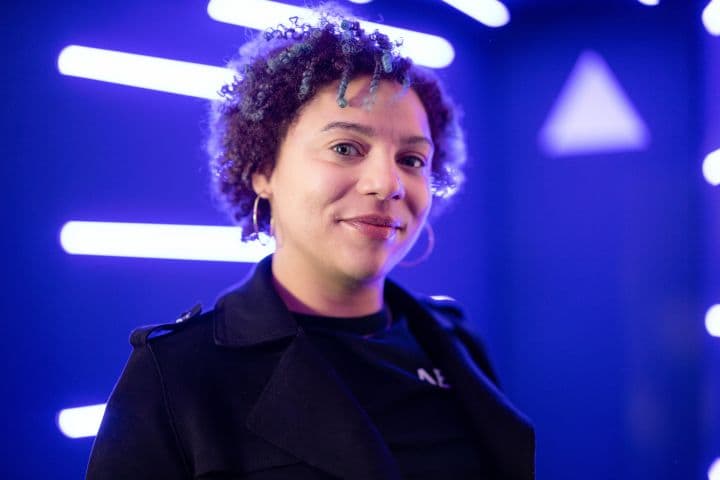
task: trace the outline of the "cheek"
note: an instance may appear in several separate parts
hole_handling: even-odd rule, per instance
[[[430,210],[432,203],[432,196],[429,179],[417,179],[417,182],[412,183],[407,195],[409,208],[418,216],[426,216]]]
[[[294,169],[286,169],[276,175],[273,179],[273,194],[275,198],[275,215],[284,222],[298,222],[311,223],[315,220],[322,220],[327,215],[333,213],[328,211],[328,207],[333,205],[347,194],[348,189],[352,188],[352,180],[347,173],[340,169],[306,162]]]
[[[357,175],[353,169],[323,161],[313,162],[313,164],[304,174],[297,177],[296,182],[303,182],[302,188],[308,199],[314,203],[316,207],[323,208],[341,201],[353,190],[357,180]]]

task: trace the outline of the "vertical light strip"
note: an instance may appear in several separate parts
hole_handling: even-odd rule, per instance
[[[64,409],[59,412],[56,419],[57,426],[64,435],[70,438],[78,438],[91,437],[96,435],[99,429],[105,410],[106,404],[99,404],[87,406]]]
[[[60,242],[64,250],[69,254],[129,257],[255,263],[274,250],[274,243],[269,238],[267,246],[262,245],[258,242],[241,242],[241,229],[234,227],[164,224],[69,221],[62,228],[60,234]]]
[[[57,63],[58,69],[62,74],[136,87],[213,100],[219,99],[218,92],[222,86],[233,81],[233,72],[225,68],[162,58],[94,48],[84,46],[72,45],[64,48],[59,55]]]
[[[288,18],[295,17],[313,23],[318,15],[310,9],[268,0],[211,0],[208,4],[207,11],[209,16],[217,21],[262,30],[280,24],[288,24]],[[379,30],[395,40],[403,39],[403,44],[400,48],[402,54],[411,57],[416,63],[434,68],[440,68],[448,66],[454,60],[454,50],[451,44],[444,38],[437,36],[377,23],[362,21],[362,27],[369,31]]]
[[[490,27],[500,27],[506,25],[510,20],[510,14],[506,6],[498,0],[441,0],[445,3],[453,7],[481,23]]]

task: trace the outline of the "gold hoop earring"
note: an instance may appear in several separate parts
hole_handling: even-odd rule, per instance
[[[402,261],[397,265],[404,267],[412,267],[417,265],[425,261],[431,254],[434,248],[435,242],[435,237],[434,232],[429,222],[424,223],[424,229],[427,233],[427,245],[424,251],[420,257],[414,260],[410,261]]]
[[[258,215],[259,203],[261,198],[260,195],[257,195],[253,203],[252,216],[253,230],[252,239],[257,241],[263,246],[267,246],[269,242],[267,239],[263,241],[260,233],[258,222]]]

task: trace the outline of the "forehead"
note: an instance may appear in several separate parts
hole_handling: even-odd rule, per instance
[[[422,135],[429,137],[430,131],[426,111],[414,89],[403,90],[402,86],[396,82],[388,80],[381,80],[374,95],[369,94],[371,80],[368,75],[351,80],[345,94],[348,104],[345,108],[338,107],[337,100],[339,80],[320,89],[316,94],[301,110],[294,126],[302,130],[319,128],[333,121],[348,121],[367,125],[380,132],[391,133],[401,136]]]

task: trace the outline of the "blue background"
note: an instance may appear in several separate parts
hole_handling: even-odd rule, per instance
[[[720,147],[720,39],[703,32],[698,2],[668,0],[651,9],[631,0],[584,1],[506,1],[514,15],[510,25],[493,31],[438,1],[377,1],[353,9],[368,18],[447,37],[457,49],[455,63],[439,72],[463,108],[470,159],[466,189],[434,224],[438,243],[432,258],[418,267],[397,270],[393,276],[415,291],[459,298],[486,339],[508,395],[535,421],[538,437],[538,479],[704,479],[710,462],[720,455],[720,340],[706,334],[702,321],[708,305],[720,302],[720,194],[703,180],[700,168],[703,155]],[[9,478],[80,478],[93,440],[64,438],[54,422],[60,408],[104,403],[129,353],[128,334],[137,325],[170,321],[198,300],[209,308],[218,292],[241,279],[251,266],[242,264],[66,255],[57,240],[61,226],[69,220],[203,224],[226,224],[225,217],[213,207],[208,191],[206,160],[202,149],[207,105],[203,100],[64,76],[56,70],[57,55],[69,43],[219,65],[247,38],[242,29],[210,20],[203,1],[13,3],[4,7],[1,30],[3,51],[1,136],[2,174],[3,330],[0,352],[5,388],[0,402],[3,428],[0,470]],[[537,134],[581,51],[593,49],[606,60],[650,130],[652,143],[645,151],[548,158],[537,147]]]

